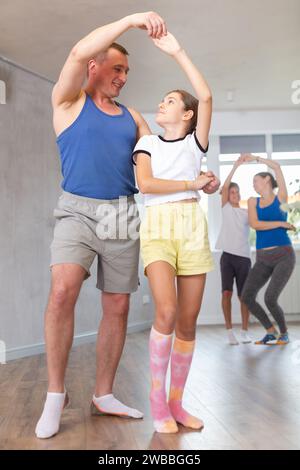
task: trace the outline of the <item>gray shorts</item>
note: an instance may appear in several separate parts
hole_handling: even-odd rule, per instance
[[[137,205],[133,196],[110,200],[94,199],[75,195],[64,191],[59,198],[57,208],[53,211],[56,222],[53,241],[51,245],[51,267],[56,264],[73,263],[80,265],[86,270],[86,278],[90,276],[90,268],[97,254],[98,260],[97,287],[103,291],[114,293],[130,293],[136,291],[139,283],[138,276],[139,252],[140,243],[139,236],[140,220]]]

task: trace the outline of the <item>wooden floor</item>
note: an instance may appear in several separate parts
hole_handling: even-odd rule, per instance
[[[161,435],[153,432],[149,406],[148,332],[136,333],[128,335],[123,357],[118,372],[115,388],[115,395],[127,404],[142,410],[145,414],[143,421],[110,417],[91,417],[89,411],[90,400],[93,390],[95,371],[95,344],[89,344],[74,348],[71,353],[66,383],[71,399],[71,407],[63,413],[60,433],[53,438],[41,441],[35,437],[34,430],[42,409],[46,388],[46,378],[45,355],[40,355],[10,362],[6,365],[0,365],[0,449],[95,449],[99,450],[136,449],[181,449],[300,449],[300,342],[300,324],[290,324],[291,344],[285,347],[264,347],[252,345],[227,346],[224,329],[218,326],[208,326],[200,327],[197,334],[197,347],[184,399],[186,407],[204,420],[205,428],[201,433],[181,428],[177,435]],[[263,330],[258,326],[251,326],[251,333],[254,338],[261,337]]]

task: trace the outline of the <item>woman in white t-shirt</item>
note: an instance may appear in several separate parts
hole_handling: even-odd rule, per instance
[[[171,33],[158,40],[153,40],[157,47],[174,58],[186,74],[196,92],[198,99],[183,90],[175,90],[167,94],[159,105],[156,121],[165,131],[164,136],[150,135],[143,136],[138,142],[134,150],[133,159],[137,166],[136,176],[139,188],[144,195],[146,210],[140,229],[141,253],[155,304],[155,320],[150,334],[151,404],[151,411],[156,432],[173,433],[178,431],[177,423],[196,429],[203,428],[203,422],[190,414],[182,407],[182,398],[194,351],[197,318],[200,310],[207,272],[211,271],[214,267],[207,234],[207,223],[199,202],[200,197],[199,190],[204,188],[205,192],[215,192],[219,186],[219,180],[210,172],[201,175],[201,161],[208,148],[208,137],[211,119],[212,103],[211,92],[203,77]],[[168,400],[166,394],[166,373],[171,356],[171,373],[170,394]],[[172,350],[172,338],[175,329],[174,345]]]
[[[240,157],[235,163],[231,171],[225,181],[221,191],[222,197],[222,223],[220,233],[215,247],[223,251],[220,262],[222,285],[222,305],[229,342],[232,346],[239,344],[238,340],[232,328],[231,307],[234,279],[236,283],[237,291],[240,301],[242,321],[241,340],[242,343],[250,343],[251,339],[248,334],[249,311],[247,307],[241,300],[242,290],[249,273],[251,267],[249,239],[249,233],[248,210],[240,207],[240,192],[238,184],[231,181],[236,170],[240,165],[244,163],[244,158]]]

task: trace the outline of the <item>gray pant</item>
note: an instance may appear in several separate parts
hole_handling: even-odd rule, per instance
[[[117,199],[107,200],[94,199],[72,194],[64,191],[59,199],[57,208],[53,211],[57,221],[54,231],[54,237],[51,246],[51,266],[58,264],[71,263],[81,265],[86,271],[86,277],[90,276],[90,268],[97,255],[98,261],[97,287],[105,292],[116,293],[132,293],[138,289],[139,245],[140,247],[139,234],[140,219],[134,196],[124,196]]]
[[[267,329],[271,328],[272,324],[265,311],[256,300],[257,295],[259,291],[270,278],[270,282],[266,290],[264,300],[266,305],[279,327],[281,333],[285,333],[287,330],[283,309],[278,305],[278,299],[283,289],[287,283],[293,271],[295,264],[295,253],[292,246],[281,246],[273,249],[263,250],[257,250],[256,262],[250,271],[242,292],[242,300],[248,307],[251,312],[261,323]]]

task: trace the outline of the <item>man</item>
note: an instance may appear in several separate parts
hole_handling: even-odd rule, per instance
[[[125,342],[130,294],[138,289],[139,238],[132,236],[132,228],[138,229],[139,219],[134,198],[136,192],[133,166],[131,160],[132,151],[139,137],[151,133],[147,124],[139,113],[133,109],[124,107],[115,101],[126,82],[129,69],[126,50],[114,41],[124,32],[135,27],[146,30],[151,38],[158,38],[167,33],[166,25],[162,18],[154,12],[134,14],[95,30],[77,43],[71,51],[52,92],[53,122],[61,157],[64,190],[54,214],[57,220],[51,251],[51,286],[45,318],[45,335],[49,386],[43,413],[36,427],[36,435],[40,438],[49,438],[58,432],[62,410],[67,406],[69,399],[64,386],[65,372],[74,332],[74,308],[84,279],[89,276],[89,269],[96,255],[98,255],[98,273],[97,287],[102,290],[102,318],[99,328],[97,343],[97,362],[96,385],[91,407],[93,413],[142,418],[142,413],[121,403],[112,393],[114,379]],[[103,220],[108,221],[109,230],[104,230]],[[124,225],[127,221],[128,225],[124,238]],[[120,199],[126,200],[126,204],[120,204]],[[87,83],[83,90],[87,74]],[[207,188],[208,192],[216,188]]]

